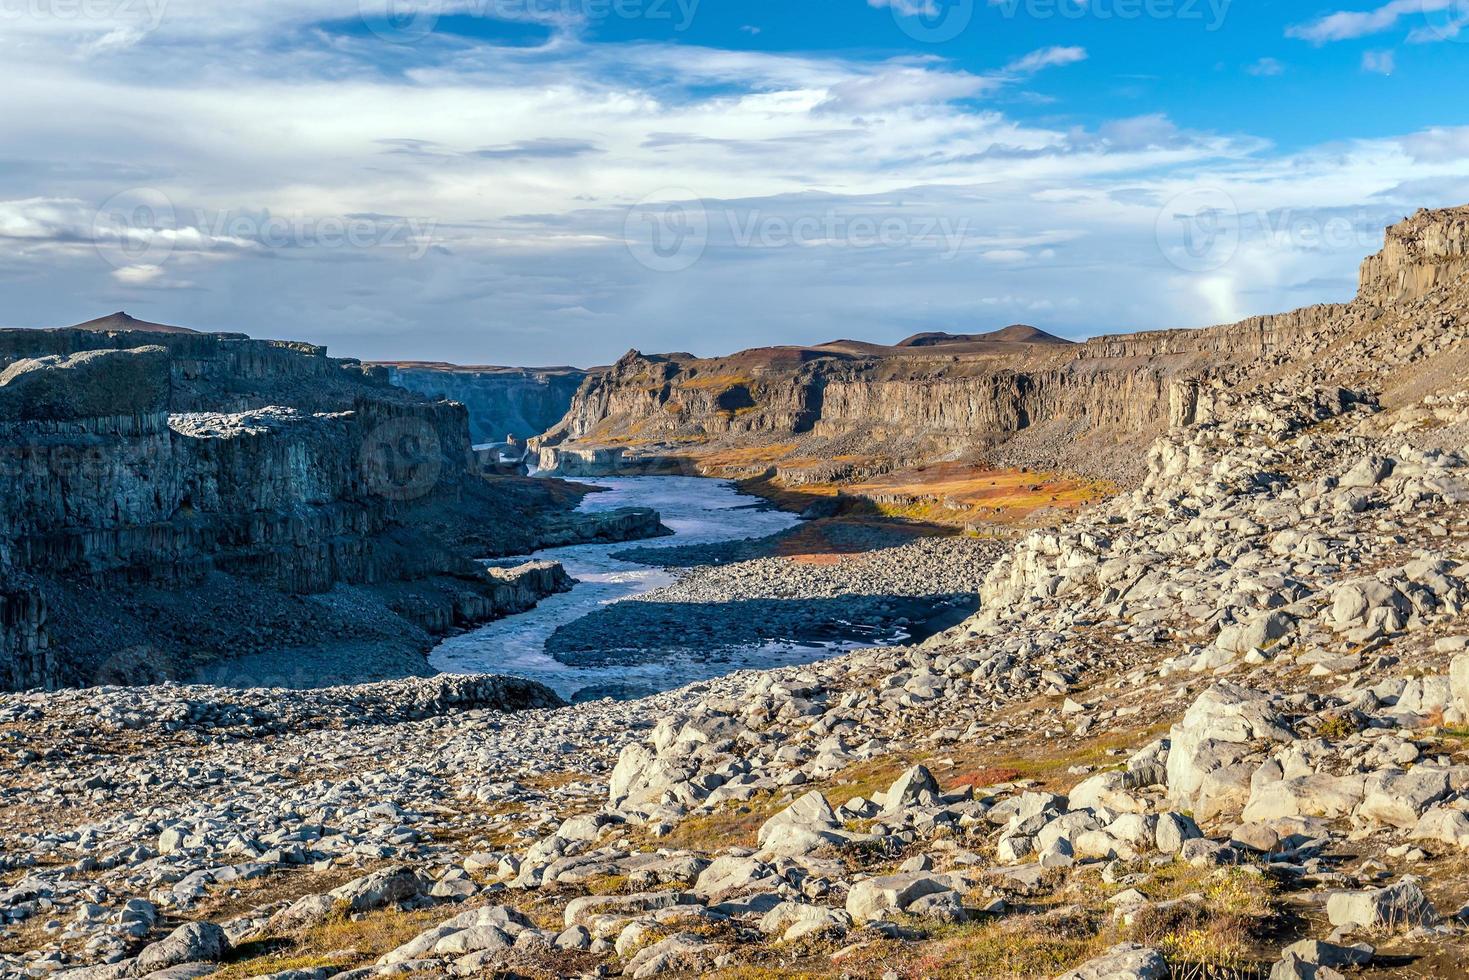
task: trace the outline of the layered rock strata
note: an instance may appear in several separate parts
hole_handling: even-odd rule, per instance
[[[605,373],[586,379],[564,418],[537,441],[543,464],[589,475],[642,464],[641,457],[663,457],[661,465],[693,465],[720,448],[765,445],[772,451],[756,468],[797,484],[814,464],[828,466],[821,479],[855,479],[872,475],[872,465],[849,462],[867,457],[883,458],[882,468],[974,455],[996,462],[1065,469],[1135,482],[1142,468],[1101,450],[1116,442],[1141,450],[1159,432],[1207,419],[1215,392],[1269,373],[1338,339],[1369,329],[1384,307],[1415,301],[1468,270],[1469,213],[1463,208],[1419,213],[1388,230],[1384,249],[1362,263],[1360,296],[1351,304],[1317,306],[1206,329],[1153,331],[1102,336],[1074,345],[1019,335],[1009,342],[974,344],[971,338],[943,338],[921,345],[882,346],[842,341],[820,347],[756,349],[721,358],[629,353]],[[594,455],[607,448],[623,448],[622,457]]]
[[[581,384],[590,372],[570,367],[535,368],[479,367],[423,362],[394,362],[381,364],[394,384],[428,396],[448,398],[465,406],[469,414],[471,437],[476,445],[495,444],[512,440],[523,441],[546,431],[564,416]]]
[[[226,657],[317,646],[358,636],[420,653],[432,636],[526,608],[542,595],[570,587],[563,573],[537,566],[511,580],[474,559],[533,550],[543,519],[553,543],[643,535],[659,528],[652,512],[600,516],[583,530],[567,513],[581,492],[540,481],[486,480],[472,474],[466,409],[455,402],[426,399],[390,385],[384,371],[327,356],[323,348],[232,335],[67,329],[0,332],[0,684],[9,688],[179,676]],[[326,595],[342,585],[375,591],[368,623],[341,602],[294,604],[289,597]],[[191,630],[190,617],[207,609],[210,624]]]

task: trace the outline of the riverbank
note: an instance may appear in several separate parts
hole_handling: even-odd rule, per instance
[[[967,538],[922,538],[903,541],[895,534],[861,529],[887,539],[880,547],[852,553],[779,554],[789,535],[744,544],[744,550],[776,552],[768,556],[693,565],[674,584],[616,603],[555,631],[547,648],[558,661],[577,666],[636,663],[645,658],[692,650],[714,659],[740,648],[762,647],[887,646],[910,642],[932,618],[975,609],[982,576],[997,555],[996,545]],[[658,560],[654,548],[637,551],[642,560]],[[688,561],[690,550],[680,549],[674,561]],[[714,554],[741,549],[713,547]]]
[[[546,684],[567,700],[638,697],[743,669],[806,664],[862,647],[910,644],[973,609],[982,570],[993,557],[993,547],[971,539],[932,536],[908,523],[841,519],[803,521],[745,493],[731,481],[676,476],[608,478],[600,481],[607,492],[586,498],[590,508],[637,502],[657,506],[674,535],[635,546],[581,546],[542,553],[563,563],[579,583],[569,594],[550,598],[533,612],[446,640],[430,657],[433,666],[452,672],[501,672]]]

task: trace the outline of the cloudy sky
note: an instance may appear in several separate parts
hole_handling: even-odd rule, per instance
[[[491,363],[606,363],[630,347],[714,354],[766,343],[812,343],[845,336],[889,342],[921,329],[984,330],[1020,320],[1072,337],[1139,328],[1203,325],[1352,295],[1358,261],[1379,246],[1382,227],[1420,207],[1469,203],[1469,0],[639,0],[0,0],[0,326],[55,326],[123,309],[144,319],[326,343],[339,355]]]

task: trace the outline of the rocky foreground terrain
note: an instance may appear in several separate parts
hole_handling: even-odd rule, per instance
[[[743,673],[642,700],[554,707],[541,688],[495,678],[431,678],[303,693],[166,686],[0,696],[4,780],[0,968],[7,976],[145,977],[608,976],[972,978],[1453,977],[1469,972],[1469,755],[1469,349],[1468,212],[1428,213],[1399,228],[1358,301],[1297,338],[1292,353],[1246,386],[1200,385],[1192,418],[1151,445],[1140,484],[1062,526],[955,554],[981,576],[979,612],[916,647],[865,651],[799,669]]]

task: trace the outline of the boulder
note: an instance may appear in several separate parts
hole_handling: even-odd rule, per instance
[[[826,934],[843,934],[852,926],[852,916],[845,911],[809,904],[785,901],[774,907],[761,918],[759,925],[761,932],[767,935],[780,935],[783,941],[792,941],[806,936]]]
[[[1341,477],[1338,485],[1345,489],[1363,489],[1376,486],[1392,474],[1396,464],[1394,460],[1376,455],[1364,457]]]
[[[1364,777],[1360,775],[1336,776],[1321,774],[1312,774],[1255,785],[1241,816],[1245,822],[1266,822],[1285,817],[1311,816],[1330,818],[1344,817],[1360,804],[1364,797]]]
[[[953,884],[948,876],[922,872],[915,872],[874,877],[853,884],[848,894],[846,910],[856,922],[867,922],[879,919],[890,909],[903,910],[917,900],[927,895],[953,890]]]
[[[1449,777],[1446,771],[1425,766],[1420,766],[1406,772],[1394,769],[1380,771],[1367,776],[1365,783],[1365,795],[1357,811],[1360,817],[1381,824],[1402,828],[1411,828],[1416,826],[1421,816],[1435,803],[1447,796],[1449,791]]]
[[[1105,809],[1115,812],[1142,812],[1146,807],[1128,791],[1129,780],[1127,772],[1112,770],[1089,777],[1072,789],[1068,795],[1068,802],[1072,810],[1085,809]]]
[[[757,837],[761,850],[773,856],[794,856],[806,854],[828,843],[841,843],[846,839],[832,832],[840,825],[830,805],[820,792],[814,791],[803,796],[760,826]]]
[[[1167,964],[1163,956],[1158,950],[1135,943],[1121,943],[1074,969],[1061,975],[1057,980],[1163,980],[1168,974]]]
[[[1438,841],[1457,847],[1462,850],[1469,849],[1469,817],[1459,810],[1446,807],[1434,807],[1423,813],[1409,834],[1409,839]]]
[[[148,946],[137,957],[135,969],[139,973],[149,973],[184,964],[201,962],[218,963],[230,951],[230,944],[222,928],[210,922],[191,922],[180,926],[163,939]]]
[[[1460,712],[1469,715],[1469,653],[1461,653],[1453,658],[1450,669],[1450,688],[1455,702]]]
[[[623,968],[623,975],[639,980],[671,973],[699,975],[708,971],[722,948],[693,933],[677,933],[638,951]]]
[[[1242,655],[1254,649],[1268,649],[1280,639],[1288,635],[1295,621],[1294,617],[1282,610],[1274,610],[1256,616],[1244,623],[1225,627],[1216,638],[1215,648],[1231,654]]]
[[[1288,742],[1295,738],[1266,694],[1229,683],[1219,683],[1202,692],[1169,733],[1170,746],[1166,768],[1168,790],[1172,799],[1192,805],[1207,773],[1242,758],[1242,747],[1258,741]]]
[[[925,793],[935,795],[939,794],[939,785],[927,768],[921,765],[915,765],[904,772],[887,791],[883,798],[883,813],[892,814],[900,812],[904,809],[918,804]]]
[[[1394,885],[1375,889],[1335,892],[1328,897],[1327,908],[1328,919],[1333,926],[1351,928],[1388,931],[1436,924],[1440,920],[1437,911],[1413,880],[1405,880]]]

